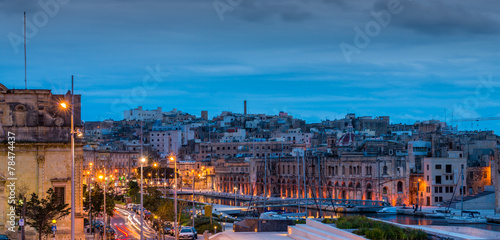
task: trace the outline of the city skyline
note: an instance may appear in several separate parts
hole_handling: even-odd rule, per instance
[[[8,88],[24,89],[24,64],[22,44],[17,41],[22,34],[22,15],[26,10],[28,22],[28,88],[45,88],[64,94],[70,87],[70,77],[75,74],[75,92],[82,95],[82,118],[86,120],[120,119],[124,110],[140,106],[151,109],[161,106],[165,109],[175,108],[195,115],[206,109],[211,117],[223,111],[242,112],[242,101],[247,99],[249,113],[275,114],[284,111],[310,122],[343,117],[348,112],[371,116],[389,115],[393,123],[406,123],[434,119],[449,122],[453,119],[498,116],[498,72],[495,67],[500,55],[495,49],[494,40],[500,30],[498,4],[440,1],[433,5],[420,2],[396,1],[390,6],[384,1],[357,3],[346,1],[273,1],[231,1],[216,1],[170,2],[150,1],[143,3],[109,1],[105,4],[94,1],[49,1],[40,3],[27,1],[2,2],[1,54],[0,75]],[[485,129],[500,130],[500,121],[486,121],[472,124],[474,130]],[[150,72],[162,72],[160,80],[144,86],[143,79],[155,80]],[[469,122],[460,125],[460,129],[472,129]],[[426,12],[427,19],[420,19],[420,12]]]

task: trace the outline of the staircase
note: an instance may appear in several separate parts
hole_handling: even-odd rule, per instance
[[[366,238],[351,233],[341,229],[339,229],[312,219],[307,219],[305,224],[298,224],[294,226],[288,226],[288,237],[297,240],[317,240],[315,239],[322,240],[366,240]]]

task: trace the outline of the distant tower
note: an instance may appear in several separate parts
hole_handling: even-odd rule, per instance
[[[208,111],[201,111],[201,118],[205,120],[208,120]]]
[[[248,101],[244,100],[244,115],[247,115],[247,102]]]

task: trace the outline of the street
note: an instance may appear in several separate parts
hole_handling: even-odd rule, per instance
[[[115,216],[111,218],[110,223],[111,227],[116,231],[117,235],[117,239],[127,240],[130,239],[140,239],[140,215],[136,214],[133,212],[126,209],[117,207],[115,210]],[[148,226],[145,220],[144,229],[144,239],[155,239],[156,234],[153,229]],[[167,240],[174,240],[175,238],[169,235],[165,235]]]

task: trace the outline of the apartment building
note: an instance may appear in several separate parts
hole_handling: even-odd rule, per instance
[[[423,164],[424,170],[423,178],[419,184],[418,190],[420,197],[419,202],[424,205],[429,206],[436,206],[450,199],[454,196],[459,196],[463,193],[465,196],[466,192],[465,190],[466,186],[465,180],[462,184],[462,176],[465,176],[467,169],[467,160],[461,151],[448,151],[448,157],[442,158],[424,158]]]

